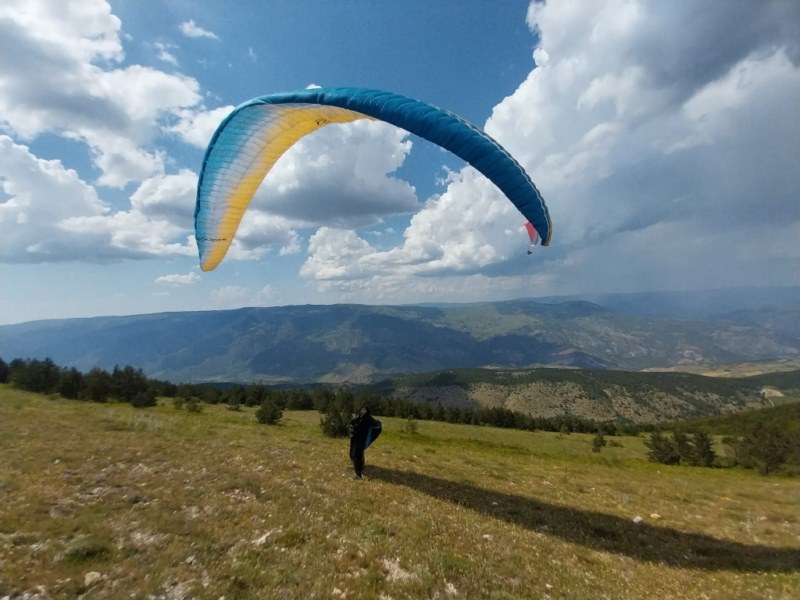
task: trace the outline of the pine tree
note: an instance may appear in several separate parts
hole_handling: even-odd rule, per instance
[[[134,398],[138,398],[138,402],[144,401],[143,394],[147,394],[149,383],[142,370],[131,366],[126,366],[122,368],[115,366],[110,376],[111,390],[112,395],[121,400],[128,402],[133,402]]]
[[[0,357],[0,384],[8,382],[9,376],[9,367],[7,363]]]
[[[58,393],[65,398],[72,399],[77,399],[80,395],[81,390],[83,386],[83,376],[78,370],[74,368],[63,370],[60,377],[58,387]]]
[[[678,458],[678,463],[685,464],[692,464],[693,456],[692,447],[686,434],[679,431],[673,433],[672,439],[672,443]]]
[[[648,456],[652,461],[664,464],[678,464],[680,457],[673,441],[666,436],[659,430],[654,430],[649,439],[644,441],[645,446],[649,448]]]
[[[751,432],[742,441],[744,451],[749,459],[751,465],[756,467],[762,475],[766,475],[777,470],[787,459],[791,451],[789,438],[778,425],[772,424],[768,426],[758,422]]]
[[[81,393],[81,397],[98,402],[104,402],[108,400],[111,392],[111,382],[110,375],[105,371],[98,368],[93,368],[84,378],[84,385]]]
[[[696,432],[693,434],[691,464],[697,466],[710,467],[714,465],[716,455],[713,449],[713,444],[710,436],[704,432]]]

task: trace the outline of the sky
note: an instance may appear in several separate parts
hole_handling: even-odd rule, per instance
[[[43,319],[299,304],[397,304],[502,300],[555,295],[800,285],[800,2],[739,0],[609,0],[491,1],[243,0],[233,3],[192,0],[3,0],[0,13],[0,324]],[[355,86],[392,91],[445,108],[484,128],[522,164],[545,198],[553,221],[552,245],[529,254],[523,218],[499,190],[469,165],[428,142],[387,124],[365,121],[328,126],[296,143],[276,164],[253,199],[228,256],[215,271],[201,272],[193,232],[195,192],[204,150],[219,122],[237,105],[255,96],[304,89],[310,86]]]

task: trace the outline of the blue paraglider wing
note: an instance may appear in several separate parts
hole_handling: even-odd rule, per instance
[[[343,123],[365,118],[385,121],[441,146],[466,161],[493,182],[536,229],[544,246],[550,245],[551,221],[543,198],[521,165],[499,144],[479,128],[450,112],[410,98],[387,92],[357,88],[316,88],[255,98],[237,107],[219,125],[206,151],[199,178],[195,211],[195,232],[202,270],[209,271],[216,267],[224,258],[247,206],[264,178],[283,153],[301,138],[328,124]]]
[[[378,420],[374,420],[375,424],[369,428],[366,436],[364,448],[368,448],[371,444],[373,442],[378,438],[382,431],[382,423]]]

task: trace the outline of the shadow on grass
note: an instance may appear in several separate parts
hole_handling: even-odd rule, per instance
[[[633,521],[613,515],[542,502],[531,498],[493,491],[417,473],[374,466],[368,466],[368,478],[408,487],[440,500],[447,501],[498,519],[596,550],[626,555],[632,558],[676,567],[721,570],[787,572],[800,571],[800,549],[784,548],[745,544],[717,539],[704,534],[690,533]]]

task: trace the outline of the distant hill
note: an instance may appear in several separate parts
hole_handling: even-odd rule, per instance
[[[139,367],[149,376],[178,381],[373,382],[394,374],[477,367],[516,368],[551,366],[591,369],[638,369],[796,358],[800,355],[800,339],[795,312],[786,307],[769,309],[769,319],[739,316],[728,320],[693,320],[631,315],[582,300],[543,303],[531,300],[446,306],[372,306],[360,305],[298,306],[41,321],[0,326],[0,356],[5,359],[50,357],[59,364],[83,369],[129,364]]]
[[[537,301],[556,303],[579,300],[591,302],[621,314],[676,319],[689,319],[700,320],[717,319],[721,320],[745,318],[747,314],[789,310],[794,311],[800,310],[800,287],[733,288],[704,291],[645,292],[631,293],[596,294],[542,297]]]
[[[741,378],[719,378],[679,372],[631,372],[611,370],[586,370],[547,368],[513,370],[495,369],[458,369],[394,377],[375,384],[371,388],[375,393],[385,396],[395,396],[434,405],[465,407],[504,408],[535,417],[554,417],[569,415],[596,421],[608,421],[620,419],[637,423],[651,423],[716,415],[762,408],[773,404],[773,400],[762,394],[764,387],[800,398],[800,370]],[[792,403],[797,402],[791,397],[781,396],[781,401]]]

